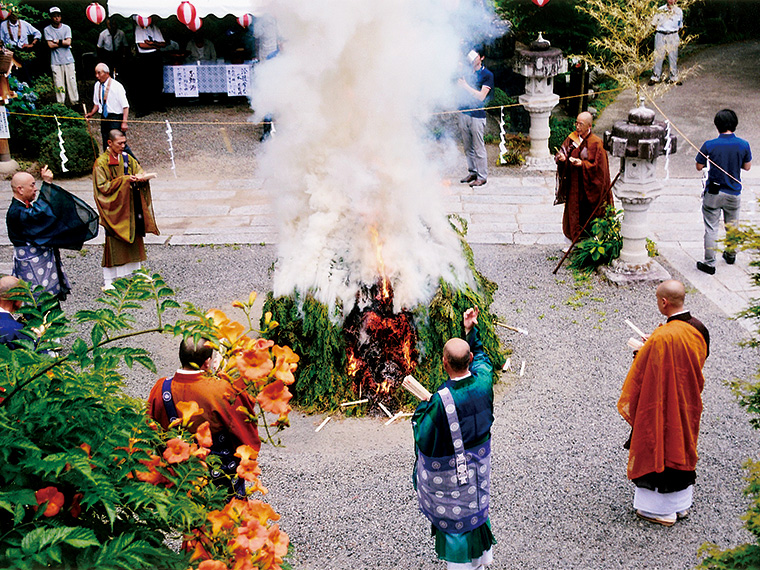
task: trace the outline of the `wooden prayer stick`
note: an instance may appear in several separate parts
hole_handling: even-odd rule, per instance
[[[524,361],[523,359],[521,366],[519,374],[519,375],[521,378],[524,374],[526,363],[525,359]]]
[[[413,395],[421,400],[427,401],[431,398],[431,393],[423,386],[411,375],[407,375],[404,379],[402,383],[402,387],[408,391]]]
[[[384,425],[386,426],[392,423],[397,419],[403,417],[408,417],[413,415],[413,413],[398,412],[398,413],[393,416],[393,417],[386,421]]]
[[[393,416],[393,415],[382,403],[378,401],[378,405],[386,415],[390,418],[394,417]]]
[[[522,334],[527,335],[529,334],[527,330],[521,328],[508,325],[507,324],[496,321],[495,324],[502,327]]]
[[[331,416],[327,416],[320,425],[316,428],[315,433],[319,432],[330,420],[331,418]]]
[[[358,400],[341,403],[341,407],[345,407],[366,403],[370,400],[367,399],[362,399]]]
[[[627,325],[643,339],[647,338],[647,335],[644,333],[629,320],[627,319],[626,318],[625,322]]]
[[[504,365],[502,369],[504,371],[510,370],[511,368],[511,357],[508,357],[506,360]]]

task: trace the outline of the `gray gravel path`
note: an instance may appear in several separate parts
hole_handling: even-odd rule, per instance
[[[742,462],[757,454],[758,437],[723,382],[753,376],[760,364],[757,353],[737,346],[747,333],[698,292],[689,290],[687,305],[711,330],[712,352],[705,366],[706,383],[695,504],[692,516],[669,530],[637,520],[631,508],[633,488],[625,477],[627,427],[614,408],[631,356],[624,343],[631,334],[623,319],[629,318],[646,331],[661,322],[655,306],[653,284],[616,288],[593,278],[588,288],[575,286],[571,275],[563,269],[556,277],[551,274],[557,255],[555,248],[508,246],[475,246],[476,260],[483,273],[500,284],[493,308],[505,322],[530,330],[529,337],[499,330],[516,366],[526,360],[525,375],[505,374],[499,387],[493,438],[494,452],[492,514],[493,529],[498,541],[494,568],[658,568],[677,569],[695,566],[698,547],[708,540],[728,547],[750,539],[739,522],[747,501],[741,495]],[[417,510],[411,484],[413,444],[408,420],[385,427],[383,417],[332,421],[319,433],[313,432],[324,417],[292,413],[292,427],[283,434],[284,448],[264,448],[260,459],[269,500],[282,515],[281,526],[289,535],[296,551],[292,563],[296,570],[439,569],[444,566],[435,559],[429,527]],[[251,288],[265,293],[271,282],[268,270],[275,256],[273,247],[189,247],[150,246],[148,253],[152,269],[158,270],[178,292],[179,300],[227,309],[232,300],[245,297]],[[100,288],[100,247],[89,247],[84,255],[72,254],[64,260],[75,290],[65,305],[67,312],[90,307]],[[142,343],[154,353],[159,372],[170,373],[177,365],[175,340],[152,337]],[[138,369],[126,371],[129,393],[144,399],[155,379],[150,373]],[[10,256],[9,248],[0,248],[0,255]]]

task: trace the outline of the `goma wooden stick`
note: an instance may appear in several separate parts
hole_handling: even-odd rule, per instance
[[[331,416],[327,416],[320,425],[316,428],[315,433],[320,431],[330,420],[331,418]]]
[[[648,336],[644,333],[629,320],[627,319],[626,318],[625,323],[641,337],[645,340]]]
[[[409,391],[413,395],[423,401],[427,401],[431,398],[431,393],[423,386],[411,375],[407,375],[404,379],[402,383],[402,387]]]

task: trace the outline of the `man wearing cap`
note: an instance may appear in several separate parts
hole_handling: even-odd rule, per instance
[[[468,59],[472,67],[471,72],[465,77],[459,78],[458,85],[465,93],[459,117],[459,125],[462,136],[469,175],[460,181],[475,187],[484,185],[487,180],[487,157],[484,140],[486,121],[485,103],[492,95],[494,84],[493,73],[482,65],[484,57],[474,49],[468,53]]]
[[[68,25],[62,24],[62,15],[60,9],[54,6],[49,10],[52,23],[45,28],[43,33],[51,52],[51,66],[57,102],[61,104],[65,103],[67,93],[72,106],[78,104],[79,100],[75,71],[74,57],[71,51],[72,35],[71,29]]]
[[[107,140],[110,131],[116,129],[126,134],[128,126],[129,104],[125,90],[121,83],[111,77],[109,67],[104,63],[99,63],[95,68],[95,75],[97,80],[94,87],[93,101],[94,105],[92,109],[84,115],[89,118],[99,111],[102,115],[101,126],[102,141],[104,151],[108,150]],[[127,144],[124,149],[132,155]]]

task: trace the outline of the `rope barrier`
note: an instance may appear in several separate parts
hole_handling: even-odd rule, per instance
[[[700,148],[695,145],[662,110],[652,98],[649,94],[645,93],[645,97],[666,120],[669,121],[671,127],[676,130],[686,143],[696,150],[698,155],[702,155],[711,166],[716,168],[722,172],[728,177],[739,184],[742,182],[736,178],[709,158],[709,156],[702,152]]]
[[[173,120],[172,125],[190,125],[197,126],[201,125],[220,126],[232,126],[236,125],[241,126],[245,125],[262,126],[273,123],[270,121],[252,122],[246,121],[242,122],[234,121],[189,121]],[[480,110],[491,110],[504,109],[516,107],[522,107],[522,103],[514,103],[514,104],[445,111],[430,114],[434,116],[452,114],[456,114]],[[54,115],[49,115],[11,111],[7,111],[8,115],[26,116],[44,118],[54,118]],[[67,120],[100,122],[108,120],[100,118],[69,117],[59,116],[58,120]],[[146,124],[158,124],[163,126],[166,120],[153,120],[133,119],[129,118],[129,123]],[[588,94],[579,94],[560,97],[560,100],[566,100],[588,96]],[[597,94],[601,94],[621,91],[622,87],[594,92]]]

